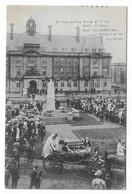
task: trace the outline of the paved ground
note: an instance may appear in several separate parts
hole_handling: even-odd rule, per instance
[[[83,130],[90,129],[95,129],[99,128],[97,129],[108,128],[116,128],[123,127],[118,124],[113,123],[109,122],[106,122],[106,121],[104,122],[99,125],[90,125],[76,126],[72,126],[68,124],[54,125],[48,125],[46,126],[47,132],[48,130],[51,134],[54,133],[58,133],[65,138],[73,140],[76,139],[78,139],[78,137],[74,135],[75,134],[71,131],[73,130],[77,130],[81,129],[81,130],[85,129]],[[86,114],[89,116],[93,118],[99,122],[99,118],[98,118],[95,116],[90,114]]]

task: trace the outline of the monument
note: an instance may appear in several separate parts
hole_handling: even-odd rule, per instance
[[[46,111],[50,111],[55,110],[55,96],[54,83],[53,84],[52,79],[50,79],[50,82],[48,84],[47,94],[46,107]]]

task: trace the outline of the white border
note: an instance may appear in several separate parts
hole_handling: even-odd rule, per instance
[[[1,120],[0,127],[0,159],[1,157],[0,164],[0,191],[3,193],[18,192],[16,193],[29,192],[42,192],[46,193],[55,192],[53,193],[60,192],[65,192],[63,193],[71,192],[75,192],[80,194],[80,192],[88,192],[92,193],[99,192],[109,192],[118,193],[123,192],[128,193],[132,191],[132,185],[131,187],[132,182],[131,178],[132,168],[132,150],[131,152],[132,144],[132,140],[131,117],[131,110],[132,104],[131,100],[132,80],[132,61],[131,57],[132,53],[132,37],[131,39],[132,33],[132,4],[131,0],[69,0],[71,1],[63,0],[64,1],[58,0],[7,0],[3,0],[0,4],[0,122]],[[3,188],[4,182],[4,129],[4,113],[5,105],[4,107],[5,101],[5,65],[4,65],[6,60],[5,56],[6,52],[6,5],[74,5],[95,6],[127,6],[128,8],[128,44],[127,49],[128,47],[127,58],[127,78],[128,76],[127,89],[128,92],[127,97],[127,106],[128,104],[127,121],[127,189],[123,191],[103,191],[81,190],[75,190],[77,191],[69,190],[59,190],[55,191],[47,190],[41,190],[37,191],[35,190],[31,191],[27,190],[6,190]]]

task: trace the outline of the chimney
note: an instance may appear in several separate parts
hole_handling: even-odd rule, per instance
[[[102,44],[103,44],[103,36],[101,36],[99,37]]]
[[[48,40],[51,41],[52,41],[52,26],[50,25],[48,26],[49,30]]]
[[[78,27],[76,27],[76,38],[77,42],[80,42],[80,28]]]
[[[13,30],[14,24],[12,22],[10,25],[10,40],[13,40]]]

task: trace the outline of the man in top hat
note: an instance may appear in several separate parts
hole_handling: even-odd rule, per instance
[[[97,170],[94,175],[95,175],[95,179],[93,179],[92,183],[92,187],[95,189],[99,190],[106,189],[106,184],[104,180],[100,178],[102,174],[102,171],[101,170]]]

